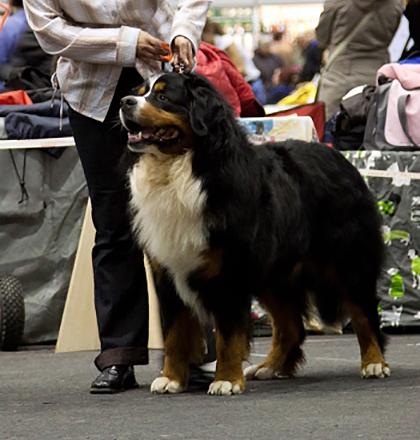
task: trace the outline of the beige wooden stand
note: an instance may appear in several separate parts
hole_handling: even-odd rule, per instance
[[[91,256],[95,232],[91,218],[91,210],[90,203],[88,203],[83,224],[68,292],[55,350],[57,353],[92,350],[100,350],[97,324],[94,306],[93,281],[93,274]],[[158,349],[163,347],[163,341],[157,299],[149,264],[145,257],[145,263],[149,295],[149,348]]]

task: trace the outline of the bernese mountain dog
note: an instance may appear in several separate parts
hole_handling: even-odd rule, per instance
[[[120,118],[128,134],[128,147],[132,159],[129,174],[133,231],[151,261],[163,319],[165,358],[162,376],[153,381],[151,391],[157,393],[178,393],[186,390],[190,365],[199,363],[204,354],[204,326],[210,321],[215,322],[217,365],[215,377],[208,390],[209,394],[226,395],[243,393],[246,379],[270,379],[293,375],[304,358],[301,346],[305,337],[303,320],[307,315],[310,303],[314,301],[325,323],[334,323],[346,314],[350,316],[360,345],[362,377],[387,377],[391,371],[383,356],[384,342],[379,325],[376,285],[384,255],[380,216],[374,199],[358,171],[339,152],[320,143],[294,140],[258,145],[251,144],[227,102],[206,78],[197,74],[162,73],[148,80],[131,96],[124,97],[121,103]],[[249,355],[251,329],[250,306],[255,296],[271,316],[273,334],[271,350],[263,363],[242,369],[242,363]]]

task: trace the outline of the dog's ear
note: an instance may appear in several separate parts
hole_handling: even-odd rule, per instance
[[[200,81],[193,81],[189,88],[190,102],[190,121],[193,131],[199,136],[205,136],[209,134],[217,119],[219,119],[220,111],[224,106],[217,92],[215,93],[214,89],[206,84],[200,84]]]

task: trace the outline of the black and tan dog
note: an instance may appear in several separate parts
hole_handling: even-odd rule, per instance
[[[137,94],[123,99],[120,114],[124,126],[129,132],[129,147],[133,159],[129,174],[132,197],[133,230],[152,261],[157,290],[163,312],[166,357],[162,376],[153,382],[151,390],[158,393],[177,393],[186,390],[189,365],[199,362],[203,355],[203,325],[210,319],[214,319],[216,330],[217,371],[208,393],[226,395],[244,392],[245,379],[269,379],[293,374],[303,359],[301,347],[305,336],[302,320],[308,309],[308,291],[314,297],[322,318],[329,324],[344,314],[350,314],[359,342],[361,353],[361,376],[366,377],[386,377],[391,372],[383,357],[384,346],[377,311],[376,284],[384,254],[380,219],[375,202],[359,173],[340,153],[321,144],[293,140],[256,146],[251,145],[225,100],[205,78],[197,74],[174,74],[158,75],[141,86]],[[242,361],[248,357],[250,336],[250,305],[253,297],[257,297],[271,315],[273,330],[273,339],[270,353],[262,364],[242,370]]]

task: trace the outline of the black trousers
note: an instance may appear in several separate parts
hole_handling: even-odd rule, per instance
[[[148,298],[142,250],[137,247],[132,238],[128,213],[128,196],[126,171],[120,162],[128,141],[121,131],[118,115],[120,100],[142,81],[135,69],[124,68],[122,73],[106,118],[103,123],[82,115],[71,109],[69,115],[75,141],[87,182],[89,194],[92,205],[92,219],[96,230],[95,243],[92,253],[94,277],[94,287],[95,305],[101,345],[101,353],[95,360],[95,364],[100,371],[114,364],[148,364]]]

